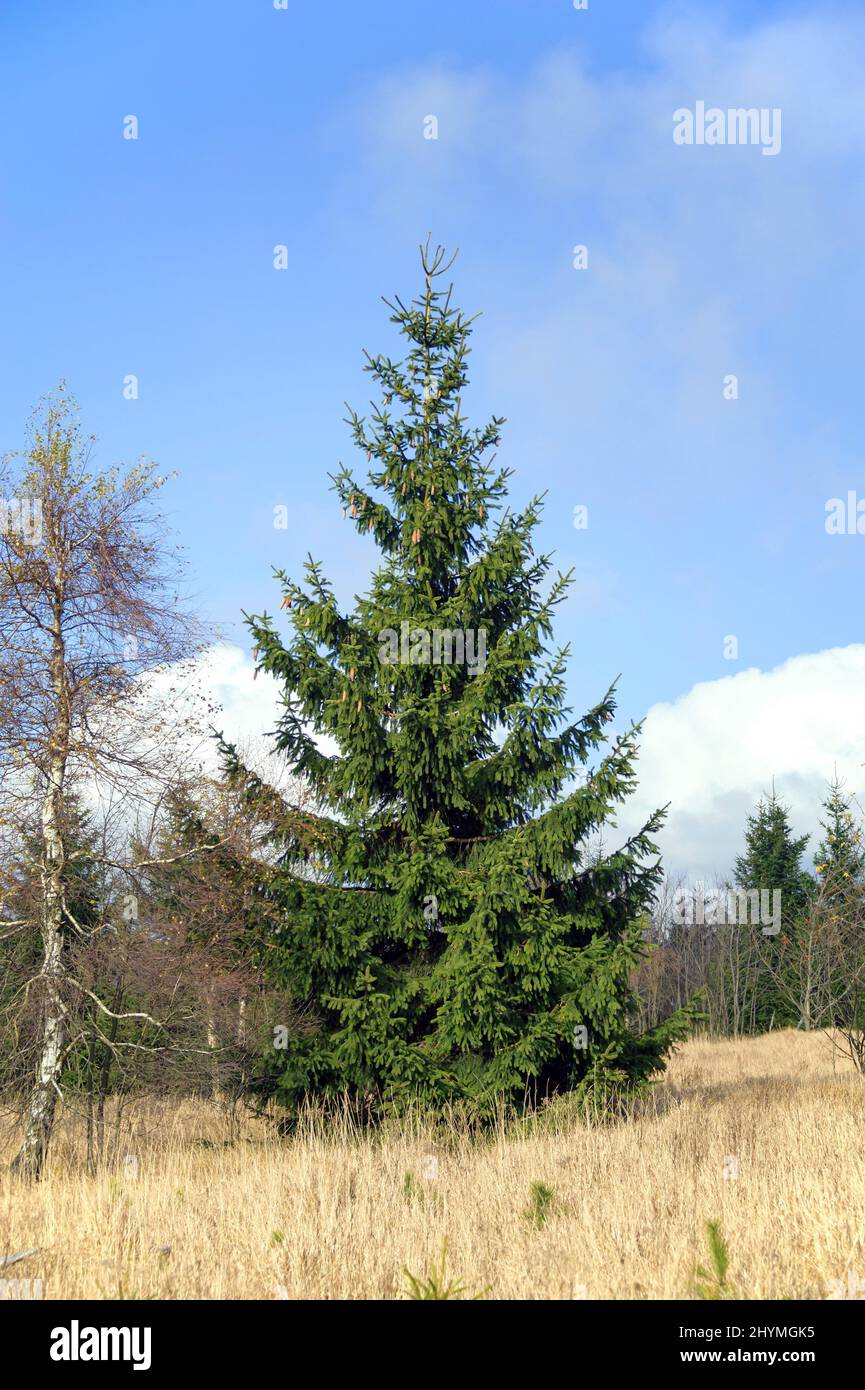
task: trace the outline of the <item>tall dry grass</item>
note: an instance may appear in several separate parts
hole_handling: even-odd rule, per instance
[[[705,1222],[719,1218],[731,1252],[731,1278],[744,1298],[826,1298],[835,1281],[865,1280],[865,1080],[834,1059],[823,1036],[785,1032],[743,1042],[694,1040],[679,1050],[651,1105],[635,1118],[596,1128],[569,1122],[541,1132],[503,1131],[482,1144],[455,1133],[434,1136],[411,1127],[372,1137],[319,1128],[280,1142],[262,1122],[246,1121],[233,1136],[216,1108],[195,1104],[142,1107],[126,1149],[138,1157],[138,1173],[119,1164],[90,1178],[80,1167],[79,1121],[68,1116],[60,1128],[46,1181],[24,1188],[4,1171],[0,1177],[0,1255],[36,1246],[45,1248],[7,1273],[42,1280],[47,1298],[266,1299],[285,1297],[393,1299],[406,1295],[405,1267],[420,1276],[438,1261],[447,1236],[449,1270],[471,1293],[487,1285],[493,1298],[680,1299],[691,1295],[694,1264],[705,1260]],[[532,1183],[544,1183],[554,1194],[542,1222],[527,1217]]]

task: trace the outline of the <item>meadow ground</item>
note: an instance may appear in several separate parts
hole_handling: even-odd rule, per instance
[[[739,1297],[811,1299],[865,1294],[865,1080],[838,1060],[825,1036],[787,1031],[744,1042],[693,1040],[679,1050],[649,1105],[636,1117],[592,1128],[569,1121],[539,1132],[506,1131],[481,1144],[456,1134],[432,1137],[415,1128],[368,1138],[330,1130],[279,1141],[262,1121],[245,1120],[233,1134],[219,1108],[202,1103],[140,1104],[126,1150],[136,1158],[89,1176],[79,1166],[80,1120],[67,1112],[60,1122],[47,1178],[29,1189],[10,1177],[5,1163],[16,1136],[5,1134],[0,1181],[0,1255],[44,1247],[5,1273],[42,1282],[45,1298],[395,1299],[407,1297],[406,1269],[422,1276],[439,1261],[446,1236],[448,1275],[464,1280],[467,1295],[488,1287],[488,1298],[691,1298],[694,1266],[706,1260],[705,1222],[718,1219],[730,1248],[730,1276]],[[541,1227],[526,1214],[535,1182],[553,1190]]]

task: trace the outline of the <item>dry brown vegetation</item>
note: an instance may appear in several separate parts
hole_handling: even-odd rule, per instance
[[[532,1132],[512,1127],[482,1143],[457,1134],[406,1128],[368,1137],[313,1125],[301,1136],[279,1141],[264,1121],[245,1120],[233,1132],[216,1106],[177,1102],[139,1106],[133,1138],[124,1138],[120,1149],[138,1156],[138,1174],[122,1160],[93,1177],[83,1168],[80,1122],[65,1110],[44,1182],[27,1188],[4,1171],[0,1180],[0,1254],[45,1247],[6,1273],[42,1280],[47,1298],[401,1298],[408,1293],[404,1268],[425,1276],[448,1240],[448,1272],[471,1294],[489,1285],[489,1298],[688,1298],[695,1264],[705,1261],[705,1222],[717,1218],[728,1241],[735,1292],[744,1298],[824,1298],[851,1274],[865,1291],[865,1081],[836,1058],[826,1037],[789,1031],[741,1041],[691,1041],[679,1051],[651,1103],[636,1117],[599,1127],[553,1117]],[[531,1186],[539,1181],[554,1191],[542,1226],[527,1218]],[[11,1155],[16,1135],[3,1136]]]

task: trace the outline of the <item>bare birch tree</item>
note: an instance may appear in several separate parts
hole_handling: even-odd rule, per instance
[[[23,1177],[40,1177],[51,1136],[65,1059],[80,1038],[75,1001],[92,992],[69,970],[70,947],[87,929],[75,916],[71,886],[77,852],[64,837],[65,805],[70,789],[91,788],[117,820],[146,777],[170,782],[177,736],[166,738],[165,711],[177,695],[169,680],[156,700],[149,675],[190,657],[198,631],[181,597],[182,563],[169,542],[154,500],[164,481],[149,462],[127,470],[91,471],[93,440],[81,434],[75,405],[62,387],[34,412],[24,454],[5,458],[0,466],[0,818],[8,835],[38,812],[38,888],[34,913],[21,921],[0,911],[0,932],[38,931],[41,967],[25,988],[28,996],[38,991],[40,1019],[34,1076],[25,1107],[23,1143],[12,1167]],[[110,1004],[92,994],[87,1012],[97,1035],[107,1044],[112,1040],[104,1025],[118,1016]]]

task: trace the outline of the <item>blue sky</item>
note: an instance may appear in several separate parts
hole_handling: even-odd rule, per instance
[[[0,110],[3,146],[0,217],[5,359],[0,380],[0,450],[19,447],[30,406],[63,376],[78,399],[104,465],[145,455],[181,475],[166,497],[204,610],[247,648],[239,611],[277,607],[271,564],[297,572],[308,549],[323,561],[345,601],[363,584],[375,550],[341,525],[326,473],[352,456],[341,403],[366,404],[362,352],[397,348],[380,297],[418,288],[417,241],[427,234],[461,251],[454,273],[458,302],[477,312],[471,415],[507,415],[500,458],[514,469],[513,499],[549,490],[541,543],[578,577],[558,630],[573,646],[570,687],[578,708],[595,699],[620,670],[623,713],[682,708],[693,726],[694,687],[714,692],[694,743],[730,760],[716,727],[737,709],[731,747],[765,746],[748,712],[791,736],[734,786],[701,764],[711,806],[734,822],[761,781],[774,774],[805,809],[821,767],[862,765],[862,722],[834,741],[839,652],[861,644],[864,537],[826,535],[826,500],[865,487],[860,433],[865,16],[858,5],[591,3],[579,13],[569,0],[370,0],[370,4],[205,0],[131,5],[4,2],[0,23]],[[671,113],[697,103],[782,109],[782,150],[773,158],[750,146],[675,146]],[[780,667],[789,674],[781,695],[730,699],[731,682]],[[659,752],[652,802],[694,796],[693,773],[673,778]],[[800,710],[797,658],[823,653],[818,693]],[[803,774],[797,738],[802,721],[829,729]],[[272,528],[274,505],[289,505],[289,531]],[[717,847],[687,853],[726,856],[729,832],[718,830]],[[123,399],[123,378],[138,375],[140,399]],[[573,269],[574,245],[589,247],[589,269]],[[273,270],[274,245],[288,246],[288,270]],[[589,528],[573,529],[575,505],[589,506]],[[422,138],[426,115],[438,116],[439,139]],[[122,139],[128,114],[139,118],[139,139]],[[728,373],[739,377],[738,400],[722,395]],[[728,635],[738,638],[738,660],[723,658]],[[681,747],[682,718],[668,737]]]

